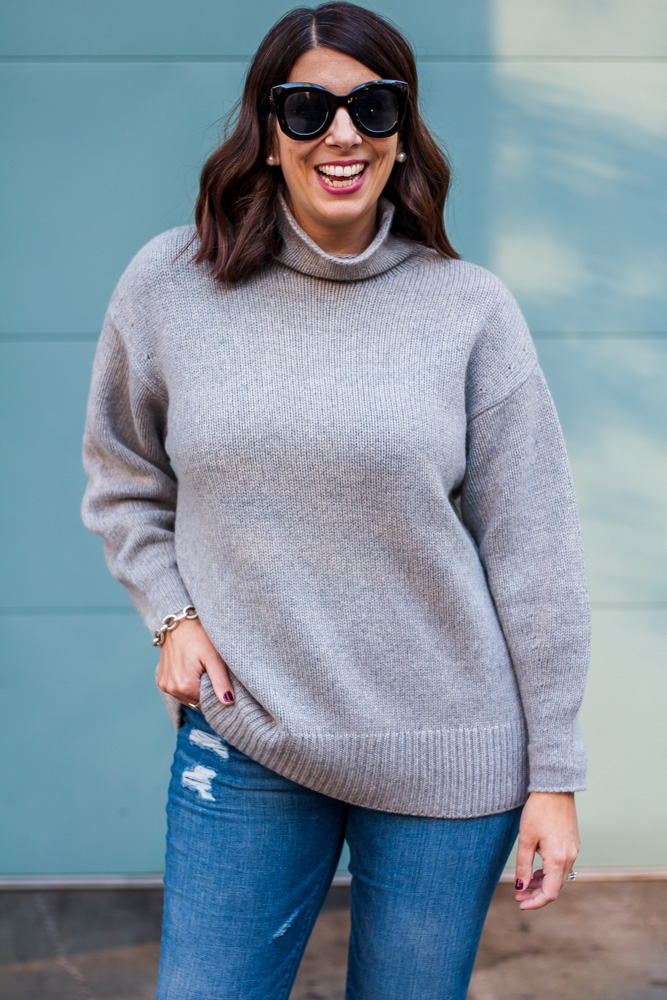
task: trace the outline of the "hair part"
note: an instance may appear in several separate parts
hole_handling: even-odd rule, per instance
[[[282,245],[275,197],[282,178],[277,168],[266,165],[277,117],[270,111],[269,88],[286,81],[300,55],[319,47],[332,48],[368,66],[380,78],[404,79],[409,85],[408,108],[400,133],[407,160],[395,165],[381,193],[396,205],[391,231],[437,250],[443,257],[461,259],[446,236],[443,215],[452,172],[447,156],[438,146],[419,114],[418,80],[415,57],[410,46],[399,30],[384,17],[346,0],[331,0],[313,8],[298,6],[279,19],[263,38],[247,71],[243,92],[226,116],[222,143],[209,157],[203,166],[195,209],[196,232],[181,253],[199,236],[199,246],[192,262],[211,262],[211,276],[221,284],[236,284],[275,259]]]

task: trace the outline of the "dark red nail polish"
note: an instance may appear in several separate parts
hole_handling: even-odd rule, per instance
[[[223,695],[223,701],[227,702],[228,703],[232,703],[234,700],[234,696],[232,692],[233,691],[227,690]]]
[[[519,878],[517,878],[515,882],[515,887],[518,891],[523,889],[523,881]]]

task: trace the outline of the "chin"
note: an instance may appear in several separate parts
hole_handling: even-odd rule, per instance
[[[336,216],[341,214],[356,213],[377,201],[377,196],[374,192],[367,190],[359,190],[348,195],[330,195],[326,192],[317,190],[309,201],[320,206],[332,216]]]
[[[375,203],[369,202],[366,199],[353,202],[350,198],[346,204],[342,205],[332,205],[328,202],[324,204],[320,212],[321,215],[332,221],[343,219],[353,220],[364,214]]]

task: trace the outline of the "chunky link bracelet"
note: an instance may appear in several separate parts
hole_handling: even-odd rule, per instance
[[[166,632],[174,629],[183,619],[194,619],[199,617],[193,605],[188,605],[178,612],[174,614],[169,614],[164,617],[160,628],[155,631],[152,646],[161,646],[164,642],[166,636]]]

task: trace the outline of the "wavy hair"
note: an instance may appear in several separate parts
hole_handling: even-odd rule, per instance
[[[288,80],[294,64],[302,54],[318,47],[327,47],[346,54],[367,66],[381,78],[404,79],[409,85],[409,102],[400,137],[408,160],[395,165],[381,193],[396,205],[391,231],[437,250],[443,257],[461,259],[446,237],[443,214],[451,176],[450,161],[431,136],[419,113],[417,68],[413,50],[397,28],[382,16],[346,0],[331,0],[313,8],[296,7],[276,22],[263,39],[246,73],[243,92],[226,117],[222,144],[209,156],[202,169],[195,211],[196,232],[182,252],[199,236],[199,246],[192,261],[196,263],[211,262],[211,276],[221,284],[233,284],[247,278],[275,258],[281,246],[276,199],[278,185],[282,182],[282,171],[265,163],[277,120],[269,106],[269,89]]]

